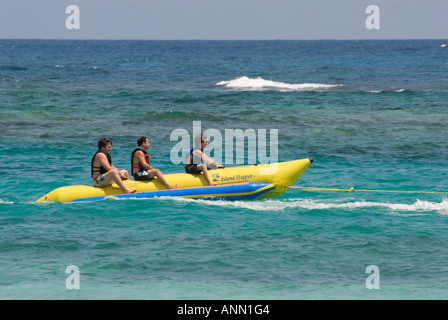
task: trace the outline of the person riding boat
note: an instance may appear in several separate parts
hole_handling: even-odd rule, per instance
[[[194,148],[192,148],[187,156],[185,166],[185,172],[192,174],[198,174],[202,172],[209,186],[217,186],[218,184],[211,181],[208,172],[209,169],[206,164],[214,166],[218,168],[223,168],[223,166],[215,161],[209,158],[202,150],[208,145],[207,137],[203,134],[199,134],[201,135],[196,136],[194,142]],[[206,162],[202,165],[201,161]]]
[[[132,152],[131,157],[131,167],[132,173],[134,180],[141,181],[147,181],[151,180],[155,177],[157,177],[157,180],[169,189],[177,189],[177,184],[174,186],[168,183],[164,177],[162,172],[158,169],[153,168],[149,163],[150,156],[146,150],[149,148],[150,144],[148,138],[142,135],[137,141],[138,147]]]

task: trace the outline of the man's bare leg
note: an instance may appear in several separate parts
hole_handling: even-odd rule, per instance
[[[154,177],[154,176],[158,178],[156,179],[169,189],[177,189],[177,184],[175,185],[174,186],[169,184],[163,176],[163,173],[158,169],[154,169],[152,170],[148,170],[148,173]]]
[[[199,167],[198,168],[202,169],[204,176],[209,186],[216,186],[219,184],[211,182],[208,172],[207,166],[205,164],[201,164],[197,166]]]
[[[105,180],[108,184],[109,183],[113,180],[120,188],[125,194],[129,194],[134,193],[138,190],[132,190],[128,189],[122,181],[122,180],[119,173],[117,171],[113,170],[110,171],[104,174]]]

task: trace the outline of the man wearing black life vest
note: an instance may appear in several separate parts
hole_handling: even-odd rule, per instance
[[[125,170],[120,170],[112,165],[112,159],[110,153],[112,146],[112,144],[110,140],[106,138],[101,138],[98,142],[98,150],[93,157],[91,163],[91,175],[94,187],[105,187],[111,185],[113,180],[126,194],[137,192],[133,190],[128,189],[122,181],[129,179],[129,173]]]
[[[138,181],[145,180],[151,180],[155,177],[157,177],[157,180],[169,189],[176,189],[177,185],[173,186],[168,183],[163,176],[162,172],[158,169],[155,169],[149,165],[149,161],[150,157],[146,150],[148,149],[150,144],[147,137],[142,136],[137,140],[138,147],[132,152],[131,159],[131,168],[134,179]]]

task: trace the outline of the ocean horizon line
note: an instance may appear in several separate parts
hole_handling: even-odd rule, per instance
[[[168,41],[173,41],[186,42],[191,41],[202,42],[200,41],[208,42],[227,42],[239,42],[237,41],[246,42],[272,42],[279,41],[277,42],[285,41],[283,42],[291,41],[289,42],[299,41],[308,42],[321,41],[354,41],[352,42],[361,41],[433,41],[448,41],[448,38],[380,38],[376,39],[372,38],[355,38],[351,39],[337,38],[305,39],[233,39],[193,39],[195,38],[187,39],[141,39],[137,38],[133,39],[119,38],[115,39],[101,38],[85,38],[87,39],[79,38],[0,38],[0,41],[4,40],[25,41],[111,41],[161,41],[159,42]]]

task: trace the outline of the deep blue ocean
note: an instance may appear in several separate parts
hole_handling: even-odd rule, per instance
[[[448,40],[356,41],[88,41],[0,40],[0,299],[393,299],[448,299],[448,283]],[[315,161],[294,186],[339,189],[355,187],[355,191],[290,190],[278,198],[247,201],[212,201],[175,198],[128,200],[109,199],[83,203],[38,203],[34,202],[53,189],[67,185],[90,184],[90,161],[97,148],[97,140],[104,136],[113,140],[112,161],[118,168],[130,170],[130,155],[141,135],[150,138],[151,165],[166,173],[183,172],[183,166],[170,161],[170,151],[176,143],[169,138],[174,129],[192,130],[193,121],[201,121],[202,129],[215,128],[224,134],[226,129],[278,129],[278,161],[311,158]],[[79,289],[68,289],[66,267],[75,265],[79,270]],[[367,266],[376,266],[378,273],[366,272]],[[378,284],[378,288],[369,288],[366,282]]]

